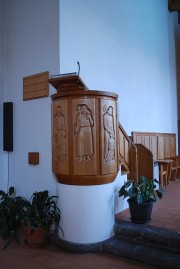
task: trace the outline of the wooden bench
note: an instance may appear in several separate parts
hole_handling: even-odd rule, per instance
[[[151,151],[153,156],[153,160],[158,162],[160,173],[159,171],[160,184],[164,186],[168,185],[170,180],[175,180],[176,177],[180,176],[180,157],[176,155],[176,134],[172,133],[166,133],[144,132],[132,132],[132,134],[131,138],[134,144],[141,144]]]

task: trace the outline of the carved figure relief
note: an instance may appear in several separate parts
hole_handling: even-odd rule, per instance
[[[66,153],[67,149],[66,132],[65,119],[64,115],[63,115],[61,106],[57,106],[55,115],[54,120],[55,132],[54,132],[55,150],[55,162],[59,163],[63,163],[65,161],[67,152]]]
[[[74,127],[74,132],[76,139],[76,161],[78,165],[85,162],[91,162],[93,157],[94,152],[93,137],[92,129],[94,125],[94,122],[91,111],[86,104],[81,104],[76,106],[76,121]]]
[[[104,135],[104,156],[105,162],[109,162],[114,160],[115,158],[115,138],[114,123],[113,108],[112,106],[106,107],[108,106],[104,105],[103,110],[105,112],[103,116]]]

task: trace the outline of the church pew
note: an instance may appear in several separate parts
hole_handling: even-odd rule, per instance
[[[180,176],[180,157],[176,155],[176,134],[172,133],[166,133],[144,132],[135,132],[133,131],[131,136],[133,143],[137,144],[141,144],[143,145],[152,152],[154,161],[158,161],[160,172],[159,176],[160,176],[161,185],[167,186],[168,185],[170,180],[175,180],[176,177]]]

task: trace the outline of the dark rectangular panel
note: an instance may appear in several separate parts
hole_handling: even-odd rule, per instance
[[[3,150],[6,151],[13,151],[13,103],[11,102],[6,102],[4,103],[3,104]]]

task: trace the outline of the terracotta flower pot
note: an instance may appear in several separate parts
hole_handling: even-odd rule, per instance
[[[26,226],[24,227],[25,237],[26,239],[25,240],[28,245],[36,247],[45,245],[47,242],[47,236],[45,232],[45,231],[40,228],[35,228],[32,232],[32,229],[30,227]]]

